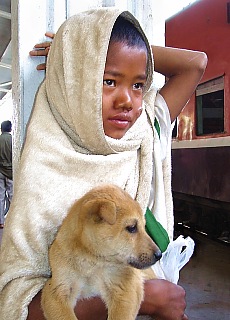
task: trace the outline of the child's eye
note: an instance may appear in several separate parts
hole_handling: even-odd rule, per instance
[[[103,84],[107,86],[115,86],[115,81],[114,80],[106,79],[108,80],[103,80]]]
[[[135,90],[139,90],[143,89],[144,85],[144,83],[135,83],[133,86],[133,87]]]

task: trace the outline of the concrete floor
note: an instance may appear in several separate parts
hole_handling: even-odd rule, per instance
[[[215,242],[202,236],[189,234],[194,239],[196,244],[194,254],[188,263],[181,271],[179,284],[185,288],[187,296],[187,308],[186,312],[190,320],[230,320],[230,247],[221,243]]]
[[[184,287],[187,293],[187,308],[186,313],[189,317],[190,320],[230,320],[230,247],[213,241],[199,235],[186,234],[191,236],[195,241],[196,244],[194,254],[189,262],[181,271],[179,284]],[[0,241],[1,241],[3,229],[0,229]]]

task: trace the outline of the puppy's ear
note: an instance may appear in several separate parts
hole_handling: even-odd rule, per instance
[[[84,204],[84,208],[87,212],[89,214],[95,218],[95,221],[103,220],[112,225],[115,224],[116,220],[116,207],[115,203],[109,200],[101,199],[94,199],[96,200],[91,200]]]

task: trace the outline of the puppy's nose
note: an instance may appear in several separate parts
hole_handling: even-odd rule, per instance
[[[159,250],[157,250],[154,254],[154,256],[156,260],[156,261],[160,260],[162,256],[162,252]]]

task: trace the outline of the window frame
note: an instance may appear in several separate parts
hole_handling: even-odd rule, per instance
[[[195,124],[195,128],[196,136],[200,136],[198,137],[213,135],[215,136],[224,134],[226,132],[225,127],[225,98],[224,79],[224,75],[223,75],[208,81],[197,86],[197,88],[195,92],[195,120],[196,118]],[[213,93],[219,91],[223,91],[223,130],[221,131],[207,133],[205,132],[204,134],[203,124],[203,120],[204,118],[202,114],[202,100],[198,98],[201,97],[207,94]]]

